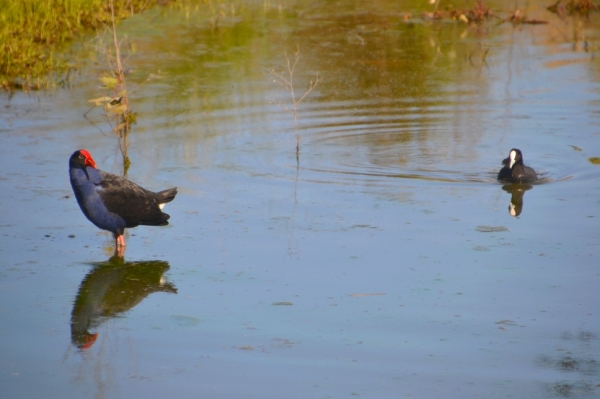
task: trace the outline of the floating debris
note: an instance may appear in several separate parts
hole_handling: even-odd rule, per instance
[[[514,321],[505,319],[501,320],[498,321],[494,323],[496,324],[512,326],[517,326],[517,325]]]
[[[291,306],[294,304],[291,302],[287,302],[284,301],[280,302],[273,302],[272,305],[275,306]]]
[[[482,225],[476,227],[476,231],[485,233],[498,232],[502,232],[509,231],[508,227],[502,226],[490,226]]]

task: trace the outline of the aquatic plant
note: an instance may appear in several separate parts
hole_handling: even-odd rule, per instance
[[[118,139],[119,147],[123,158],[124,176],[126,176],[131,162],[128,156],[129,140],[129,135],[131,124],[135,122],[135,114],[131,111],[127,94],[127,90],[121,49],[123,44],[123,39],[118,41],[115,21],[113,0],[110,0],[111,13],[112,18],[106,32],[110,39],[108,45],[104,40],[104,36],[98,34],[97,41],[97,50],[104,55],[108,65],[108,70],[100,79],[104,88],[112,91],[112,96],[102,96],[88,101],[97,106],[102,106],[106,114],[107,119]],[[113,127],[111,121],[114,117],[114,125]]]
[[[287,71],[277,72],[273,69],[270,70],[270,75],[275,77],[274,82],[284,87],[285,90],[289,91],[291,97],[292,103],[291,111],[293,114],[297,145],[296,146],[296,154],[297,160],[299,160],[300,148],[300,138],[297,119],[297,114],[298,106],[319,83],[320,79],[317,71],[315,80],[310,81],[309,87],[303,95],[299,98],[297,98],[294,88],[294,75],[295,69],[300,58],[300,48],[298,44],[293,61],[289,58],[287,51],[284,51],[287,65],[286,66]],[[283,104],[279,104],[286,110],[290,109]]]
[[[546,8],[551,12],[556,13],[562,16],[569,14],[586,14],[592,11],[597,11],[599,8],[599,6],[593,4],[591,0],[572,0],[566,1],[562,0],[558,0],[552,5]]]
[[[463,10],[456,8],[452,5],[450,5],[444,10],[439,9],[439,0],[430,1],[430,4],[434,4],[434,13],[424,12],[422,16],[425,19],[445,19],[447,18],[460,21],[467,23],[472,22],[481,22],[489,18],[498,18],[482,0],[477,0],[475,3],[475,7],[471,9]]]
[[[509,17],[503,18],[497,15],[481,0],[477,0],[474,7],[469,9],[462,9],[456,8],[452,5],[447,6],[444,10],[438,9],[440,0],[431,0],[429,4],[434,4],[434,12],[424,12],[421,19],[430,20],[439,20],[450,19],[467,23],[481,23],[491,18],[501,23],[506,22],[510,22],[515,25],[522,24],[546,24],[549,22],[544,20],[529,19],[520,9],[515,9]],[[577,2],[587,2],[591,4],[591,0],[578,0]],[[563,0],[559,0],[553,7],[560,3]]]

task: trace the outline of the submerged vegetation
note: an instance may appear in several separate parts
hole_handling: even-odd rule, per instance
[[[101,28],[112,22],[111,2],[104,0],[0,0],[0,86],[6,89],[41,89],[54,83],[49,76],[67,72],[69,67],[65,61],[56,55],[62,45],[72,40],[84,30]],[[118,20],[126,18],[147,8],[157,1],[143,0],[116,0],[114,4],[114,18]]]

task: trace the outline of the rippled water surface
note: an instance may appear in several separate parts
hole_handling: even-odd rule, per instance
[[[96,80],[105,72],[105,59],[88,42],[73,45],[97,58],[80,64],[69,88],[2,96],[0,114],[1,209],[0,214],[0,397],[114,398],[118,397],[369,398],[550,398],[590,398],[600,396],[600,167],[589,160],[600,155],[600,15],[554,14],[539,0],[522,9],[529,19],[548,23],[515,25],[500,21],[516,11],[500,3],[487,3],[498,17],[479,24],[421,18],[434,7],[426,2],[314,2],[290,3],[254,2],[158,7],[124,22],[117,29],[126,37],[129,97],[138,120],[131,134],[129,178],[152,191],[177,186],[180,194],[165,210],[171,215],[169,226],[129,229],[125,257],[114,256],[111,235],[97,230],[80,212],[68,183],[67,159],[75,149],[88,148],[101,169],[118,174],[123,170],[117,142],[100,108],[89,110],[89,100],[106,94]],[[502,185],[495,180],[502,161],[513,146],[523,151],[525,163],[535,168],[542,180],[531,186]],[[290,95],[269,72],[281,73],[299,45],[301,55],[293,75],[297,99],[318,76],[319,84],[298,106],[299,159]]]

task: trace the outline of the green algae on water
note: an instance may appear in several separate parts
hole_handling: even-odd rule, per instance
[[[587,160],[590,160],[588,161],[595,165],[600,165],[600,157],[591,157]]]

